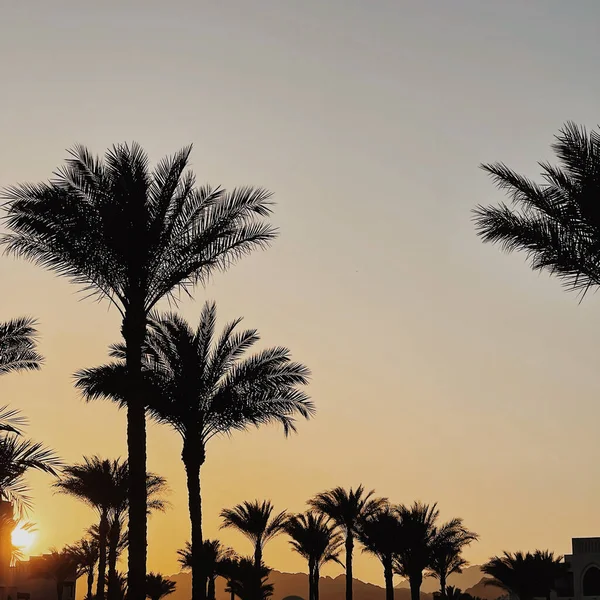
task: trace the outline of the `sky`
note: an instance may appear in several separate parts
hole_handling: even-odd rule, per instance
[[[115,1],[5,0],[0,21],[0,186],[48,179],[75,143],[83,143],[99,154],[115,142],[138,140],[154,161],[193,141],[192,166],[200,181],[228,187],[253,183],[272,190],[277,206],[272,220],[282,233],[270,250],[252,255],[180,303],[182,315],[196,323],[204,300],[216,299],[221,323],[243,315],[245,325],[259,329],[264,345],[285,345],[314,372],[309,390],[319,414],[288,439],[275,427],[211,442],[202,476],[206,534],[249,554],[251,545],[235,532],[219,531],[218,511],[247,499],[270,498],[278,509],[302,511],[309,496],[330,487],[363,485],[396,502],[438,502],[443,518],[460,517],[482,537],[465,555],[476,563],[504,550],[545,548],[569,553],[571,537],[600,535],[598,461],[600,302],[592,293],[581,303],[555,280],[530,271],[522,255],[507,256],[477,240],[470,209],[502,198],[477,165],[497,159],[534,178],[539,172],[537,161],[550,159],[553,136],[567,119],[593,128],[597,125],[600,5],[596,1],[522,0],[385,1],[331,0]],[[37,267],[5,257],[0,260],[0,317],[37,316],[46,363],[41,372],[4,376],[0,381],[0,402],[19,408],[30,418],[29,435],[55,448],[66,462],[80,461],[83,455],[125,456],[125,416],[108,403],[85,404],[71,385],[74,371],[105,362],[107,345],[119,339],[119,315],[106,304],[84,299],[74,286]],[[171,509],[149,519],[149,569],[176,573],[176,551],[189,537],[180,439],[167,428],[149,426],[148,467],[169,479]],[[38,533],[32,554],[77,540],[95,520],[93,511],[72,499],[52,493],[49,476],[31,476]],[[282,537],[266,547],[265,561],[278,570],[307,570]],[[375,560],[358,555],[355,570],[358,578],[382,584],[382,570]]]

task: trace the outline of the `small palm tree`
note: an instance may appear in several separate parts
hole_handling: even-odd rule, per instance
[[[359,525],[366,516],[381,508],[387,500],[380,498],[373,498],[374,490],[365,493],[364,487],[360,484],[354,491],[351,487],[348,491],[340,486],[319,494],[308,502],[310,506],[330,518],[342,532],[345,538],[346,596],[346,600],[352,600],[353,592],[353,569],[352,571],[354,542],[358,531]]]
[[[389,505],[385,505],[363,518],[359,529],[358,539],[364,547],[364,551],[377,557],[383,565],[386,594],[386,600],[394,600],[394,594],[393,578],[394,572],[394,562],[401,545],[401,533],[400,522],[397,511]]]
[[[552,552],[538,550],[533,553],[516,552],[512,553],[504,552],[502,556],[495,556],[482,566],[482,572],[491,577],[484,584],[497,587],[522,600],[532,600],[537,597],[549,597],[558,579],[565,574],[567,567],[562,561],[562,557],[554,557]]]
[[[215,437],[256,426],[278,422],[283,426],[285,435],[295,430],[294,420],[297,415],[309,419],[314,413],[314,405],[298,387],[308,383],[309,371],[305,366],[291,361],[289,351],[280,347],[268,349],[246,358],[241,358],[259,339],[256,330],[236,331],[239,319],[227,325],[219,337],[215,337],[216,309],[215,303],[205,303],[198,328],[194,329],[180,317],[174,314],[154,317],[146,342],[145,368],[143,381],[148,410],[155,420],[169,425],[183,437],[182,455],[187,477],[192,549],[203,545],[200,472],[206,458],[206,444]],[[79,372],[77,384],[87,399],[108,398],[122,405],[126,402],[127,379],[122,347],[114,346],[113,356],[122,360],[105,366]],[[202,599],[201,590],[206,589],[206,582],[200,579],[200,565],[192,569],[192,592],[194,600]]]
[[[510,169],[502,163],[482,165],[483,170],[489,174],[497,187],[506,192],[512,204],[511,208],[503,203],[498,206],[478,206],[474,211],[477,231],[484,242],[498,243],[507,252],[524,251],[533,270],[544,270],[564,281],[567,287],[585,294],[590,288],[600,286],[600,264],[598,260],[598,250],[600,243],[600,219],[597,208],[597,200],[600,184],[597,174],[600,163],[600,134],[594,131],[588,132],[570,121],[560,131],[552,147],[559,160],[558,166],[541,162],[543,184],[536,183]]]
[[[64,584],[71,579],[75,581],[81,573],[78,568],[78,563],[77,558],[68,547],[59,551],[55,549],[51,549],[50,553],[43,556],[39,564],[37,574],[43,578],[55,580],[56,588],[57,600],[63,600]]]
[[[267,582],[271,570],[262,563],[257,570],[253,558],[241,558],[230,563],[231,571],[228,576],[229,582],[226,591],[230,593],[232,597],[236,596],[241,600],[268,600],[273,594],[274,586]]]
[[[159,600],[162,598],[175,592],[176,588],[176,582],[166,579],[160,574],[152,573],[152,572],[146,575],[146,595],[145,597],[151,600]]]
[[[440,592],[442,597],[446,595],[446,585],[449,576],[455,573],[461,573],[463,568],[469,564],[462,556],[462,552],[465,547],[477,539],[477,535],[459,526],[454,528],[449,536],[443,527],[436,537],[430,556],[430,561],[427,575],[438,579],[440,583]]]
[[[208,600],[215,600],[216,596],[216,578],[224,573],[229,571],[229,561],[235,557],[235,552],[230,548],[224,547],[219,540],[204,540],[202,551],[201,562],[205,577],[208,583],[207,590],[207,596]],[[177,551],[180,566],[187,571],[193,569],[193,554],[191,545],[188,541],[185,548]],[[222,568],[225,564],[225,569]]]
[[[290,542],[294,550],[308,561],[309,571],[309,600],[319,600],[319,591],[320,569],[325,563],[333,561],[343,565],[339,559],[340,550],[343,543],[343,537],[335,531],[335,526],[325,514],[314,511],[309,511],[305,513],[289,517],[285,524],[285,531],[291,538]]]
[[[220,188],[196,187],[194,175],[187,171],[191,146],[162,161],[151,172],[148,157],[139,145],[120,144],[107,151],[102,161],[80,145],[70,152],[70,157],[49,183],[18,185],[5,190],[8,232],[0,240],[10,253],[23,257],[68,278],[93,294],[109,300],[123,317],[121,331],[125,342],[128,384],[127,391],[127,440],[130,468],[130,539],[128,579],[129,594],[137,600],[143,597],[145,585],[147,536],[146,519],[146,440],[145,401],[142,380],[142,349],[146,333],[147,317],[160,300],[204,282],[215,271],[224,270],[237,259],[256,248],[268,245],[276,232],[262,220],[270,214],[270,194],[264,190],[246,187],[227,193]]]
[[[93,600],[93,588],[95,568],[99,557],[99,545],[97,541],[93,539],[83,538],[72,546],[68,547],[69,551],[74,558],[77,564],[78,570],[87,575],[87,591],[86,600]]]
[[[54,452],[40,444],[24,438],[19,433],[7,433],[0,436],[0,499],[5,500],[12,503],[20,514],[27,512],[32,507],[32,500],[29,494],[29,488],[25,479],[26,473],[32,469],[56,476],[63,463]]]
[[[221,528],[232,528],[238,530],[252,542],[254,550],[254,561],[257,569],[262,562],[263,551],[266,544],[283,531],[287,518],[287,512],[283,511],[273,515],[274,507],[270,501],[260,501],[256,500],[251,502],[246,501],[229,509],[223,509],[220,514],[223,521]]]
[[[35,320],[27,317],[21,317],[0,324],[0,375],[14,371],[29,370],[39,370],[44,358],[37,352],[36,345],[37,332]]]

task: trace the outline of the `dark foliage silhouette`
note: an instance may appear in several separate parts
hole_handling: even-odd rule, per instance
[[[482,571],[491,577],[486,583],[500,588],[515,596],[520,600],[532,600],[537,597],[549,598],[551,592],[560,578],[565,574],[567,567],[562,561],[562,557],[554,557],[552,552],[537,550],[533,553],[516,552],[512,553],[504,552],[502,556],[495,556],[482,566]]]
[[[76,146],[50,183],[23,184],[5,189],[8,232],[0,239],[9,253],[26,258],[69,279],[90,293],[109,300],[121,314],[128,376],[127,397],[127,438],[130,479],[128,594],[131,600],[143,600],[145,586],[147,537],[146,520],[146,431],[144,397],[141,383],[142,351],[148,314],[161,298],[174,297],[178,290],[189,291],[194,284],[204,282],[213,271],[225,269],[237,259],[258,247],[265,247],[273,238],[276,232],[262,220],[270,214],[269,192],[247,186],[228,193],[219,188],[195,187],[195,177],[187,169],[191,146],[162,161],[151,171],[146,153],[136,143],[116,145],[107,151],[103,160],[95,157],[84,147]]]
[[[253,543],[255,567],[259,567],[263,560],[263,551],[266,544],[272,539],[283,531],[288,516],[286,511],[273,514],[274,508],[271,502],[255,500],[251,502],[247,501],[237,505],[230,509],[223,509],[220,514],[223,521],[221,528],[234,528],[247,537]]]
[[[146,597],[152,600],[158,600],[175,592],[176,588],[176,584],[175,582],[165,578],[161,574],[151,573],[153,572],[147,574],[146,579]]]
[[[381,507],[373,513],[366,516],[360,525],[358,538],[364,547],[364,551],[377,557],[383,565],[386,594],[386,600],[394,600],[394,594],[393,578],[394,572],[394,560],[399,550],[401,541],[401,528],[400,521],[397,511],[392,507],[388,505]]]
[[[561,129],[552,147],[559,161],[558,166],[540,162],[543,184],[536,183],[510,169],[502,163],[481,165],[499,188],[508,194],[512,207],[502,203],[497,206],[478,206],[475,210],[475,224],[478,233],[485,242],[497,243],[507,252],[524,251],[534,270],[545,270],[561,279],[567,287],[584,294],[591,288],[600,285],[600,205],[597,200],[600,189],[600,134],[594,131],[588,132],[570,121]]]
[[[207,589],[206,593],[208,600],[215,600],[216,596],[216,577],[222,576],[227,578],[231,570],[230,561],[235,558],[235,551],[222,545],[219,540],[207,540],[203,540],[202,552],[200,560],[202,567],[204,577],[207,582]],[[193,558],[192,547],[188,541],[185,548],[178,551],[179,559],[179,563],[183,569],[193,569]]]
[[[44,358],[37,352],[36,345],[37,332],[35,320],[28,317],[21,317],[0,324],[0,375],[14,371],[29,370],[39,370]]]
[[[267,582],[270,570],[263,564],[257,569],[253,559],[244,557],[230,563],[231,571],[229,575],[229,583],[226,590],[232,594],[232,599],[235,595],[241,600],[266,600],[272,596],[274,590],[273,585]]]
[[[401,505],[396,508],[400,522],[400,537],[401,543],[394,561],[394,571],[409,580],[412,600],[419,600],[424,571],[432,566],[436,551],[440,547],[460,538],[471,541],[476,539],[476,535],[465,528],[461,519],[455,519],[438,526],[437,521],[439,514],[436,504],[430,505],[417,502],[410,506]]]
[[[49,554],[43,556],[37,568],[37,575],[47,579],[51,579],[55,581],[56,587],[57,600],[63,600],[64,585],[69,579],[76,580],[80,573],[77,558],[68,547],[61,550],[52,549]]]
[[[182,318],[174,314],[153,317],[146,341],[143,380],[148,411],[156,421],[170,425],[183,439],[182,460],[186,470],[191,531],[192,549],[203,546],[200,470],[206,459],[206,445],[214,437],[265,424],[280,423],[286,434],[296,429],[294,423],[297,416],[308,418],[314,413],[314,405],[298,387],[308,384],[309,370],[304,366],[290,360],[289,350],[281,347],[267,349],[244,359],[244,355],[259,339],[256,330],[236,331],[240,318],[227,325],[219,337],[215,337],[216,309],[215,303],[205,303],[199,325],[195,330]],[[77,385],[88,399],[108,398],[122,405],[126,402],[126,368],[123,362],[123,349],[115,345],[112,356],[121,360],[108,365],[83,371],[78,376]],[[199,566],[192,570],[193,600],[198,600],[207,583],[201,579]]]
[[[93,588],[95,568],[99,558],[99,546],[98,541],[90,538],[83,538],[75,544],[67,548],[77,564],[78,571],[86,575],[87,591],[86,600],[93,600]]]
[[[339,559],[340,550],[344,540],[341,535],[335,531],[335,526],[325,514],[314,511],[309,511],[302,514],[292,516],[286,521],[285,530],[290,537],[290,542],[294,550],[308,561],[309,573],[309,600],[319,600],[319,591],[320,569],[327,562],[334,561],[343,565]]]
[[[363,485],[359,485],[355,490],[351,488],[347,490],[341,487],[337,487],[319,494],[309,501],[309,505],[316,510],[330,517],[343,534],[345,539],[346,599],[352,600],[353,592],[353,555],[354,543],[360,524],[365,517],[382,507],[386,500],[381,498],[373,498],[374,491],[365,492]]]

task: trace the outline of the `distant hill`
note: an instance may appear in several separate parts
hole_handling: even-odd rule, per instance
[[[272,600],[284,600],[289,596],[296,596],[305,600],[308,596],[308,579],[305,573],[285,573],[273,570],[270,576],[270,581],[274,586],[275,592]],[[496,600],[504,593],[497,588],[484,586],[481,571],[476,565],[465,569],[464,573],[450,578],[450,584],[459,587],[464,591],[487,600]],[[344,597],[345,585],[345,578],[342,574],[334,578],[330,577],[322,577],[320,584],[320,600],[339,600]],[[383,600],[385,596],[385,590],[380,586],[354,579],[354,600]],[[169,577],[178,584],[175,593],[169,596],[169,600],[188,600],[191,596],[191,577],[189,573],[180,573]],[[433,600],[432,592],[438,589],[437,581],[425,579],[420,600]],[[402,582],[395,589],[395,600],[410,600],[410,591],[406,582]],[[226,582],[219,577],[216,588],[217,600],[230,600],[230,596],[225,592]]]

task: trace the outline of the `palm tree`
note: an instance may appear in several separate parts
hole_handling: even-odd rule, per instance
[[[440,592],[442,596],[446,596],[446,585],[449,576],[455,573],[462,573],[462,568],[470,564],[462,556],[463,548],[478,539],[478,535],[462,526],[462,521],[456,519],[436,530],[429,556],[428,575],[438,579],[440,583]]]
[[[116,145],[107,151],[103,160],[95,157],[83,146],[75,147],[64,165],[48,183],[18,185],[5,190],[8,232],[0,240],[8,252],[25,258],[66,277],[92,294],[109,300],[121,314],[127,366],[127,440],[130,468],[130,542],[128,580],[128,593],[133,600],[143,600],[145,584],[147,535],[146,520],[146,431],[144,397],[141,384],[142,354],[148,315],[162,298],[175,296],[178,290],[188,291],[195,283],[204,283],[215,270],[224,270],[237,259],[258,247],[265,247],[275,237],[275,231],[262,220],[270,214],[270,194],[262,189],[246,187],[227,193],[220,188],[196,187],[194,175],[187,170],[191,146],[162,161],[151,171],[146,153],[136,143]]]
[[[600,157],[600,134],[594,131],[590,133],[570,121],[560,130],[552,147],[559,161],[559,166],[541,162],[543,184],[538,184],[518,174],[501,163],[481,165],[497,186],[509,195],[512,208],[503,203],[498,206],[478,206],[474,212],[477,231],[484,242],[499,243],[502,249],[508,252],[520,250],[525,252],[533,270],[546,270],[564,281],[567,287],[585,294],[591,288],[600,285],[600,265],[598,258],[600,216],[596,208],[596,200],[600,186],[597,174]]]
[[[340,548],[343,542],[342,536],[335,531],[335,524],[331,523],[328,517],[322,513],[314,511],[309,511],[305,513],[289,517],[285,524],[285,531],[291,538],[290,542],[294,550],[308,561],[309,573],[309,600],[319,600],[319,591],[320,569],[325,563],[332,561],[342,564],[339,558]]]
[[[504,552],[502,556],[495,556],[482,566],[482,572],[492,578],[485,581],[485,585],[491,585],[502,589],[515,596],[520,600],[532,600],[536,597],[544,597],[549,598],[551,590],[555,588],[556,581],[566,572],[566,565],[562,562],[562,557],[555,558],[552,552],[536,550],[533,554],[520,552],[510,553]]]
[[[93,592],[94,572],[99,556],[99,545],[97,541],[93,539],[83,538],[74,545],[69,547],[69,551],[76,561],[78,568],[82,573],[87,575],[87,591],[86,600],[93,600]]]
[[[215,600],[216,596],[216,589],[215,585],[217,576],[222,575],[229,570],[229,561],[235,557],[234,551],[230,548],[224,547],[219,540],[204,540],[202,550],[201,562],[205,578],[208,580],[207,596],[208,600]],[[191,543],[187,542],[185,548],[177,551],[181,568],[191,570],[193,567],[193,555]],[[225,569],[221,568],[225,565]]]
[[[74,581],[78,578],[81,573],[78,567],[78,562],[76,557],[67,546],[60,551],[52,548],[49,554],[43,556],[39,564],[37,573],[42,577],[48,579],[54,579],[56,586],[57,600],[62,600],[65,583],[70,579]]]
[[[308,383],[309,371],[305,366],[291,361],[288,349],[279,347],[268,349],[243,359],[243,354],[259,340],[256,330],[235,331],[240,319],[227,325],[219,338],[215,339],[216,308],[214,303],[205,303],[198,328],[194,330],[179,316],[172,314],[154,317],[146,341],[144,392],[150,413],[156,421],[168,424],[183,437],[182,460],[186,469],[192,548],[201,548],[203,542],[200,470],[206,459],[206,445],[214,437],[269,423],[281,423],[285,434],[295,430],[294,418],[299,415],[308,419],[314,414],[314,405],[298,387]],[[125,405],[127,382],[122,348],[114,346],[112,355],[122,361],[78,373],[77,385],[87,399],[108,398]],[[201,579],[199,565],[192,569],[192,591],[194,600],[203,599],[202,593],[207,583]]]
[[[401,546],[401,535],[400,522],[397,512],[390,505],[384,505],[373,513],[369,514],[363,519],[358,531],[358,539],[364,547],[364,551],[377,557],[383,565],[386,593],[386,600],[394,600],[394,594],[393,578],[394,572],[394,560]]]
[[[146,575],[146,597],[152,600],[159,600],[162,598],[175,592],[176,588],[176,582],[166,579],[160,574],[152,573],[152,572]]]
[[[230,509],[223,509],[220,514],[223,521],[221,528],[232,528],[237,530],[247,537],[254,546],[254,565],[258,568],[262,562],[264,548],[267,543],[283,531],[288,516],[286,511],[273,515],[274,507],[270,501],[260,501],[256,500],[251,502],[247,501],[237,505]]]
[[[0,437],[0,500],[11,502],[16,508],[19,515],[26,512],[32,507],[32,501],[29,495],[29,488],[25,480],[26,473],[31,470],[37,470],[55,476],[63,464],[54,452],[40,444],[24,438],[18,433],[6,433]]]
[[[0,375],[14,371],[29,370],[39,370],[43,361],[43,357],[37,352],[36,345],[37,331],[35,327],[36,321],[28,317],[23,317],[0,323]]]
[[[379,509],[387,500],[380,498],[373,498],[374,490],[366,493],[363,486],[359,485],[354,491],[351,487],[349,491],[341,487],[337,487],[319,494],[308,502],[310,506],[330,518],[342,532],[345,538],[346,596],[346,600],[352,600],[353,592],[353,572],[352,568],[354,543],[360,523],[365,517]]]
[[[274,586],[267,582],[270,570],[262,563],[257,570],[253,558],[240,558],[239,560],[230,562],[231,570],[229,577],[229,583],[226,591],[230,593],[232,597],[237,596],[242,600],[268,600],[273,594]]]

